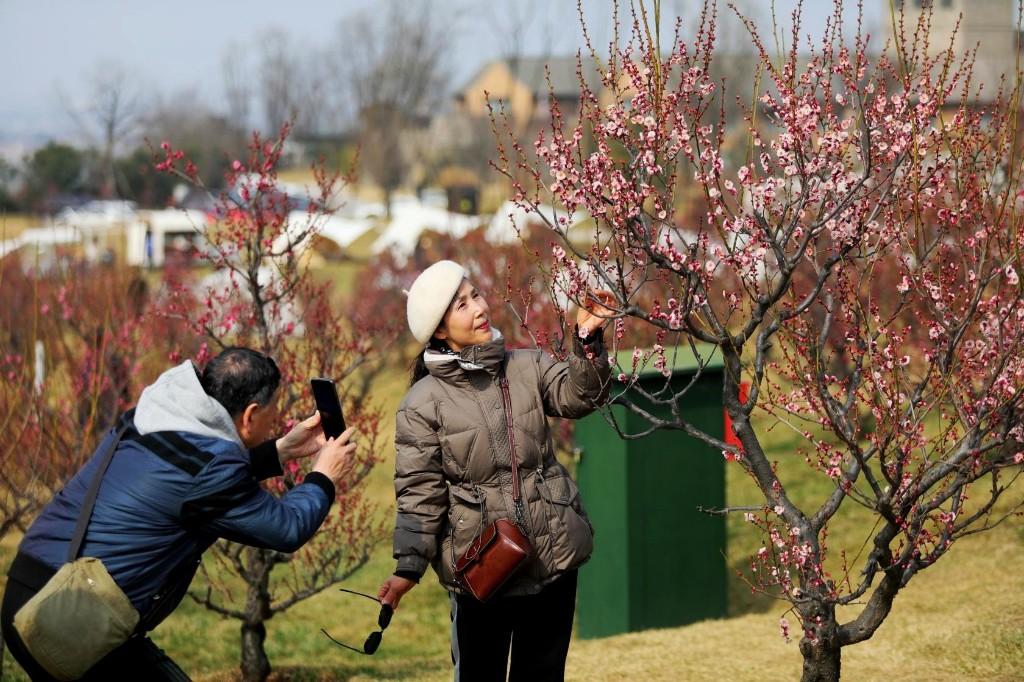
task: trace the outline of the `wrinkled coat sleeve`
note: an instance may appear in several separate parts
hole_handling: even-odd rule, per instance
[[[181,518],[188,525],[199,528],[210,534],[236,542],[287,553],[295,552],[313,536],[325,519],[334,499],[334,484],[321,473],[311,471],[303,484],[294,487],[279,499],[262,489],[253,474],[247,452],[245,455],[219,457],[202,470],[195,480],[181,507]]]
[[[601,335],[585,347],[574,333],[573,351],[565,361],[559,363],[543,352],[540,357],[541,385],[546,415],[575,419],[585,416],[604,404],[608,397],[610,370],[607,353]],[[593,357],[587,358],[588,350]]]
[[[447,487],[442,466],[442,455],[437,433],[418,412],[410,408],[401,408],[396,417],[396,465],[395,484],[397,503],[397,514],[394,538],[394,556],[398,562],[396,571],[422,576],[437,551],[438,541],[448,507]]]

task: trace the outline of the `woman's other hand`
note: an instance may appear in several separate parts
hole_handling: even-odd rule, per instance
[[[417,583],[412,580],[395,575],[392,575],[383,583],[378,591],[378,597],[382,604],[389,604],[393,609],[397,611],[400,601],[405,594],[414,587]]]

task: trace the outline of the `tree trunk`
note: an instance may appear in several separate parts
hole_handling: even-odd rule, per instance
[[[841,659],[841,649],[834,637],[828,641],[820,640],[813,642],[805,637],[800,644],[800,650],[803,657],[802,677],[800,682],[836,682],[840,681]]]
[[[838,624],[836,620],[834,604],[815,600],[800,606],[800,610],[805,629],[805,634],[800,643],[800,651],[803,657],[802,682],[836,682],[840,681],[841,661],[841,647]]]
[[[271,616],[270,603],[270,595],[268,590],[270,570],[272,566],[266,550],[253,548],[246,550],[250,554],[249,570],[244,577],[248,585],[246,605],[246,618],[241,625],[241,674],[244,682],[262,682],[268,678],[271,671],[271,666],[264,647],[266,632],[265,622]]]
[[[265,652],[264,645],[266,634],[265,625],[261,622],[243,622],[241,629],[242,640],[241,645],[241,671],[243,682],[262,682],[268,678],[271,670],[270,662]]]

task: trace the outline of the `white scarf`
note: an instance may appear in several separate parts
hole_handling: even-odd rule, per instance
[[[483,366],[465,360],[457,353],[453,351],[445,352],[435,350],[428,347],[424,351],[423,356],[424,362],[428,364],[435,363],[441,363],[457,361],[462,369],[469,371],[482,370]],[[492,327],[492,337],[491,342],[496,341],[502,338],[500,330]]]

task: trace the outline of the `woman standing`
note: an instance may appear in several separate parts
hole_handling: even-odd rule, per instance
[[[501,333],[490,326],[489,307],[457,263],[442,260],[422,272],[408,292],[407,312],[411,332],[425,348],[414,369],[413,382],[397,413],[395,482],[398,510],[394,537],[395,573],[380,587],[380,600],[395,607],[432,564],[452,603],[452,653],[456,680],[478,681],[505,680],[511,646],[510,680],[562,680],[574,616],[577,568],[590,557],[594,533],[580,501],[576,485],[555,458],[546,416],[581,418],[606,401],[610,371],[601,331],[609,319],[583,309],[578,312],[573,354],[562,363],[537,350],[506,351]],[[531,542],[532,556],[487,603],[476,600],[456,579],[454,565],[488,524],[502,518],[515,520]],[[513,501],[512,456],[516,457],[522,506],[518,515]],[[609,302],[610,293],[600,292],[601,301]]]

